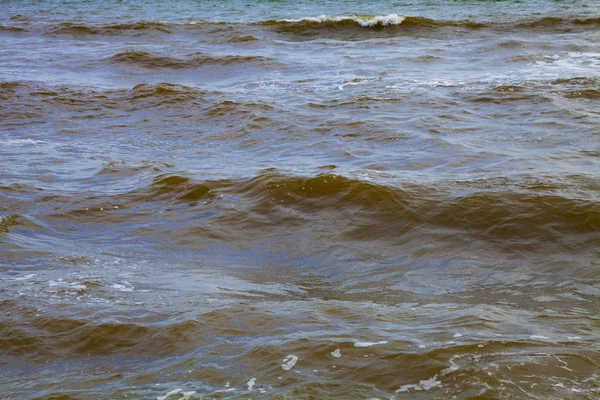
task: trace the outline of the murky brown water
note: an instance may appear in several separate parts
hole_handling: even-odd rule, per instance
[[[128,2],[5,2],[0,13],[0,397],[14,399],[243,399],[600,399],[600,7],[593,2],[399,2],[225,2],[184,0],[166,3],[139,0]]]

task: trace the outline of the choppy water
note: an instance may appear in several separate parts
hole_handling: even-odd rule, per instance
[[[284,1],[22,1],[1,1],[0,16],[0,397],[13,399],[236,398],[323,399],[600,399],[600,3],[589,1]]]

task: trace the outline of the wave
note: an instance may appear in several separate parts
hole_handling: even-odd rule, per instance
[[[401,35],[425,35],[434,34],[440,29],[452,27],[457,35],[460,30],[470,30],[484,28],[485,24],[468,20],[446,21],[417,16],[402,16],[395,14],[381,16],[323,16],[312,18],[308,17],[300,19],[272,20],[256,23],[260,26],[280,34],[295,35],[295,39],[311,40],[317,38],[327,38],[347,40],[360,40],[383,37],[391,37]]]
[[[6,106],[0,113],[0,117],[7,123],[22,124],[39,121],[46,115],[64,111],[88,115],[90,109],[96,110],[94,117],[100,119],[105,118],[118,110],[129,112],[150,108],[159,109],[163,107],[171,107],[175,104],[191,107],[197,110],[209,107],[221,97],[219,92],[208,92],[201,89],[183,85],[167,83],[145,84],[139,84],[130,89],[120,89],[98,90],[62,86],[50,87],[45,87],[37,85],[12,82],[0,82],[0,98]]]
[[[130,89],[91,90],[65,86],[47,87],[31,84],[0,81],[0,98],[6,106],[0,113],[5,122],[13,120],[23,124],[31,120],[40,120],[46,115],[58,112],[80,113],[88,116],[90,108],[96,110],[94,117],[100,120],[108,117],[117,110],[129,112],[151,108],[171,107],[176,104],[187,109],[190,115],[205,121],[212,119],[254,121],[262,126],[269,122],[267,113],[276,111],[275,106],[259,101],[234,101],[219,91],[208,91],[198,88],[173,83],[139,84]]]
[[[567,98],[571,98],[576,99],[578,98],[592,100],[600,100],[600,90],[596,89],[586,89],[582,90],[577,90],[565,92],[564,95]]]
[[[23,220],[23,219],[20,215],[14,214],[10,214],[12,215],[0,216],[0,233],[7,233],[11,230],[9,229],[13,226],[16,226],[22,224]]]
[[[371,16],[352,15],[307,17],[298,19],[269,20],[256,23],[266,29],[289,36],[294,40],[311,40],[321,38],[327,38],[345,40],[365,40],[373,38],[382,38],[407,35],[409,36],[442,37],[446,35],[456,35],[469,34],[474,31],[483,30],[491,30],[495,32],[503,32],[519,30],[529,30],[561,33],[576,30],[586,30],[600,26],[600,18],[541,18],[532,20],[510,21],[475,21],[466,19],[462,20],[441,20],[420,16],[401,16],[397,14]]]
[[[26,29],[20,27],[8,26],[0,25],[0,32],[12,32],[17,33],[26,32]]]
[[[194,349],[204,342],[202,332],[203,324],[193,320],[171,323],[165,328],[137,323],[97,323],[74,319],[47,316],[33,319],[26,330],[9,323],[0,322],[0,328],[4,333],[0,341],[5,355],[15,357],[32,356],[36,357],[47,356],[62,358],[115,355],[126,353],[132,355],[148,357],[163,357],[168,355],[183,354]],[[0,309],[11,308],[11,304],[0,304]]]
[[[592,199],[569,198],[555,193],[524,189],[496,188],[492,191],[484,189],[457,196],[458,187],[411,185],[390,186],[328,173],[310,177],[289,176],[274,170],[268,170],[251,178],[208,181],[196,181],[191,177],[171,173],[157,175],[150,184],[128,192],[104,198],[101,204],[94,199],[83,201],[85,208],[113,210],[109,212],[85,211],[79,207],[58,218],[69,218],[76,215],[77,223],[100,223],[106,225],[127,223],[127,210],[148,207],[161,210],[161,218],[182,220],[177,229],[166,227],[171,240],[189,242],[192,236],[201,242],[203,237],[220,237],[224,240],[246,240],[250,237],[270,235],[294,235],[304,228],[322,232],[326,231],[342,240],[404,240],[433,234],[439,237],[461,235],[515,247],[524,246],[534,250],[552,243],[562,243],[567,235],[574,243],[577,236],[584,242],[597,235],[600,230],[600,203]],[[204,222],[187,224],[188,214],[193,221],[197,215],[204,215]],[[131,218],[139,222],[140,214],[131,214]],[[150,221],[146,221],[157,229],[161,229]]]
[[[461,27],[473,29],[488,28],[514,27],[529,28],[543,27],[588,26],[600,25],[600,18],[563,18],[547,17],[530,20],[510,22],[499,22],[491,21],[487,22],[468,20],[439,20],[421,16],[401,16],[397,14],[375,16],[367,15],[327,16],[309,17],[294,19],[270,20],[257,23],[257,25],[270,26],[286,26],[291,28],[326,27],[332,27],[359,26],[364,28],[401,27],[425,27],[429,28],[444,27]]]
[[[590,27],[595,26],[600,26],[600,18],[571,18],[546,17],[542,18],[526,21],[516,23],[515,26],[521,28],[566,28],[580,26]]]
[[[434,19],[423,16],[403,16],[398,14],[378,15],[349,15],[332,16],[325,15],[295,19],[268,20],[246,23],[231,21],[200,21],[184,23],[177,23],[153,21],[143,21],[95,26],[77,23],[65,22],[49,27],[45,33],[56,35],[62,34],[81,35],[124,35],[167,34],[184,31],[188,34],[196,34],[204,37],[225,36],[228,42],[240,42],[261,40],[255,36],[257,26],[268,31],[286,35],[298,40],[311,40],[321,38],[349,40],[360,40],[408,35],[413,36],[457,35],[466,34],[479,30],[492,30],[496,32],[511,32],[517,30],[529,30],[545,32],[565,32],[594,29],[600,26],[600,18],[565,18],[549,17],[512,21],[476,21],[467,19],[457,20]],[[19,30],[23,28],[14,28],[0,27],[0,30]]]
[[[397,14],[390,14],[383,16],[327,16],[325,15],[313,18],[309,17],[298,19],[271,20],[258,23],[258,25],[268,26],[287,27],[291,29],[295,29],[321,27],[336,27],[341,28],[345,27],[382,28],[387,27],[391,28],[398,27],[441,27],[448,26],[473,28],[473,29],[485,27],[486,24],[469,20],[436,20],[425,17],[417,16],[401,16]]]
[[[128,23],[114,24],[103,26],[91,26],[66,22],[50,27],[46,32],[50,34],[75,34],[98,35],[119,35],[126,32],[133,33],[146,33],[151,32],[170,33],[169,24],[159,22],[141,21]]]
[[[241,43],[248,42],[259,41],[260,39],[254,36],[248,35],[246,36],[236,36],[228,40],[229,43]]]
[[[130,50],[116,54],[108,59],[112,62],[139,66],[151,69],[190,69],[197,68],[208,65],[227,65],[249,63],[266,63],[273,60],[269,58],[260,56],[213,56],[197,53],[192,55],[185,59],[139,51]]]
[[[275,21],[268,21],[262,24],[269,25],[282,23],[304,23],[302,22],[311,23],[330,23],[343,25],[344,24],[357,24],[364,27],[386,26],[391,25],[399,25],[407,18],[396,14],[391,14],[384,16],[340,16],[332,17],[324,15],[312,18],[308,17],[300,19],[287,19]]]

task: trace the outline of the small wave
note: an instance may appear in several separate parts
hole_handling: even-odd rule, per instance
[[[261,40],[257,38],[257,37],[249,35],[245,36],[237,36],[232,38],[227,41],[230,43],[240,43],[257,41]]]
[[[27,85],[18,82],[8,81],[0,81],[0,89],[4,90],[8,90],[15,89],[21,87],[27,87]]]
[[[220,21],[201,21],[189,23],[171,23],[156,21],[142,21],[102,25],[87,25],[79,23],[65,22],[49,27],[45,32],[52,35],[68,34],[75,35],[122,35],[169,34],[183,30],[189,32],[215,33],[215,30],[222,33],[235,31],[235,35],[227,40],[231,42],[240,42],[257,40],[247,29],[256,26],[283,34],[314,35],[314,39],[321,38],[336,38],[343,33],[354,33],[356,37],[339,37],[340,39],[353,40],[367,39],[371,37],[391,37],[401,35],[431,35],[440,30],[453,35],[480,29],[489,29],[501,32],[520,30],[534,30],[564,32],[575,30],[584,30],[600,26],[600,18],[567,18],[549,17],[512,21],[475,21],[467,19],[457,20],[434,19],[423,16],[405,16],[397,14],[379,15],[350,15],[325,15],[292,19],[267,20],[249,23]],[[0,25],[0,30],[19,32],[25,29],[18,27],[6,27]]]
[[[113,354],[129,354],[156,357],[177,354],[184,354],[200,345],[203,341],[202,330],[202,325],[196,321],[189,320],[173,323],[163,328],[133,323],[98,323],[66,318],[56,318],[48,316],[38,318],[30,323],[30,328],[24,329],[17,327],[10,327],[9,324],[0,323],[0,328],[4,333],[0,341],[6,354],[12,356],[49,356],[59,358],[63,356],[74,357],[103,356]]]
[[[280,22],[293,23],[305,22],[314,23],[326,23],[357,24],[364,27],[384,26],[393,25],[399,25],[404,21],[406,17],[395,14],[391,14],[384,16],[340,16],[332,17],[324,15],[312,18],[310,17],[299,19],[286,19],[278,21],[274,21],[274,23]]]
[[[568,91],[564,93],[564,97],[576,99],[578,98],[592,100],[600,100],[600,90],[596,89],[585,89],[581,90],[578,90]]]
[[[13,32],[18,33],[27,31],[24,28],[11,26],[6,26],[0,25],[0,32]]]
[[[600,26],[600,18],[571,18],[546,17],[538,19],[520,22],[515,25],[520,28],[567,28],[575,26],[583,26],[588,27],[597,25]]]
[[[166,83],[160,83],[158,84],[137,84],[129,93],[129,98],[133,99],[154,98],[161,98],[168,99],[171,101],[185,101],[193,99],[205,93],[203,91],[182,85]]]
[[[168,25],[160,22],[140,21],[138,22],[116,24],[101,26],[91,26],[66,22],[50,27],[46,32],[50,34],[75,34],[98,35],[120,35],[124,33],[146,33],[150,32],[171,33]]]
[[[550,84],[557,85],[591,85],[596,86],[600,85],[600,78],[582,77],[572,77],[574,78],[559,79],[553,80]]]
[[[344,16],[328,16],[324,15],[317,17],[309,17],[297,19],[270,20],[258,23],[260,25],[294,29],[311,28],[319,27],[324,28],[339,27],[337,28],[349,27],[376,28],[391,27],[429,27],[460,26],[468,28],[481,28],[487,25],[483,23],[467,20],[435,20],[430,18],[419,16],[401,16],[397,14],[390,14],[383,16],[358,16],[354,15]]]
[[[339,28],[351,26],[367,28],[398,27],[428,27],[432,28],[436,27],[453,26],[471,28],[481,28],[487,25],[483,23],[467,20],[437,20],[420,16],[401,16],[397,14],[391,14],[383,16],[359,16],[355,15],[343,16],[328,16],[324,15],[317,17],[309,17],[298,19],[271,20],[260,23],[260,25],[271,26],[287,26],[292,28],[329,27],[339,27]]]
[[[409,61],[422,63],[427,62],[431,62],[441,60],[441,57],[430,55],[422,55],[424,56],[420,56],[408,58]]]
[[[457,35],[461,29],[468,30],[483,28],[485,24],[468,20],[458,20],[454,21],[436,20],[419,16],[402,16],[395,14],[382,16],[358,16],[354,15],[344,16],[329,16],[309,17],[300,19],[272,20],[261,22],[257,24],[280,34],[293,35],[292,39],[309,40],[327,38],[352,41],[408,35],[418,36],[435,34],[441,29],[451,27]]]
[[[503,32],[519,30],[539,30],[558,33],[593,28],[600,25],[600,18],[576,18],[572,19],[548,18],[503,22],[496,21],[450,20],[434,19],[422,16],[403,16],[395,14],[376,16],[368,16],[355,15],[307,17],[298,19],[268,20],[256,24],[281,34],[290,35],[297,40],[310,40],[322,38],[327,38],[353,41],[409,35],[418,37],[423,36],[442,37],[439,35],[458,35],[467,33],[477,30],[491,30],[495,32]],[[512,47],[519,44],[515,40],[506,42],[505,46]]]
[[[40,112],[27,118],[41,118],[42,113],[52,113],[59,109],[68,109],[75,112],[86,112],[92,107],[99,107],[105,110],[123,109],[130,112],[142,108],[169,106],[176,103],[202,106],[204,108],[211,105],[215,98],[219,98],[219,92],[207,92],[201,89],[178,84],[167,83],[145,84],[139,84],[130,89],[89,90],[64,86],[60,86],[49,88],[36,85],[27,85],[14,82],[0,82],[0,100],[8,100],[19,106],[13,107],[13,114],[25,110],[35,109]],[[20,115],[21,121],[26,117]],[[9,116],[5,112],[5,117]]]
[[[226,65],[248,63],[264,63],[270,61],[271,59],[259,56],[212,56],[204,54],[194,54],[183,59],[169,56],[140,51],[135,51],[131,50],[116,54],[108,59],[112,62],[124,64],[135,65],[150,69],[189,69],[198,68],[207,65]]]
[[[1,216],[0,217],[0,233],[8,233],[10,229],[10,227],[18,225],[20,225],[23,221],[22,217],[16,214],[11,214],[13,215]]]

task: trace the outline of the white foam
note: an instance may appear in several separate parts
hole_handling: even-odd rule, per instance
[[[182,389],[175,389],[168,392],[163,396],[161,396],[157,397],[157,400],[164,400],[171,396],[179,393],[182,392]]]
[[[571,341],[578,340],[582,339],[581,338],[580,336],[567,336],[567,339]]]
[[[458,333],[457,333],[453,335],[454,338],[458,338],[463,336],[462,334]]]
[[[441,371],[439,375],[444,376],[459,369],[459,366],[453,361],[456,359],[461,357],[458,355],[453,355],[449,361],[450,365],[451,366]]]
[[[28,274],[22,277],[15,278],[13,279],[19,281],[22,280],[27,280],[32,278],[36,275],[34,274]]]
[[[412,389],[412,390],[419,391],[423,390],[428,391],[433,388],[441,385],[441,381],[437,381],[437,374],[431,378],[426,380],[422,380],[417,384],[409,384],[401,386],[400,388],[396,390],[396,393],[406,392]]]
[[[389,342],[387,341],[381,341],[377,342],[356,342],[354,343],[354,347],[360,348],[369,347],[377,345],[387,344]]]
[[[250,379],[247,384],[249,392],[250,390],[251,392],[256,382],[256,377],[255,379],[254,377]]]
[[[529,338],[535,340],[545,340],[550,339],[550,337],[539,335],[530,335]]]
[[[523,71],[529,73],[535,78],[554,78],[574,74],[590,76],[600,76],[600,58],[598,53],[584,52],[567,52],[544,57],[532,63]]]
[[[43,143],[42,141],[30,139],[14,139],[10,140],[5,140],[0,142],[1,145],[10,145],[29,144],[34,144]]]
[[[335,358],[340,358],[341,356],[341,350],[339,349],[337,349],[329,354]]]
[[[73,282],[71,283],[65,282],[61,279],[58,279],[58,281],[51,280],[47,282],[50,287],[56,287],[63,288],[69,290],[73,290],[75,291],[88,289],[86,285],[78,282]]]
[[[281,22],[315,22],[319,23],[330,22],[336,22],[353,21],[364,27],[372,27],[378,25],[388,26],[389,25],[400,25],[405,19],[405,17],[394,14],[390,14],[383,16],[359,16],[355,15],[339,16],[331,16],[323,15],[316,17],[308,17],[300,19],[286,19]]]
[[[157,400],[164,400],[173,395],[181,393],[183,395],[177,400],[189,400],[192,395],[196,393],[195,391],[186,392],[182,392],[182,389],[175,389],[171,391],[162,396],[157,397]]]
[[[338,90],[344,90],[345,85],[346,86],[350,86],[363,85],[368,84],[374,82],[381,81],[381,78],[353,78],[355,79],[345,80],[339,85],[338,86]],[[370,180],[371,178],[367,176],[367,180]]]
[[[287,371],[288,370],[292,369],[296,364],[298,360],[298,357],[294,355],[290,354],[283,359],[282,369]]]
[[[228,389],[223,389],[217,390],[213,393],[227,393],[237,390],[234,388],[230,388]]]
[[[133,287],[129,287],[121,284],[112,284],[111,287],[118,290],[122,292],[133,292],[134,288]]]
[[[532,299],[535,301],[542,302],[550,302],[559,301],[561,300],[553,296],[539,296]]]

